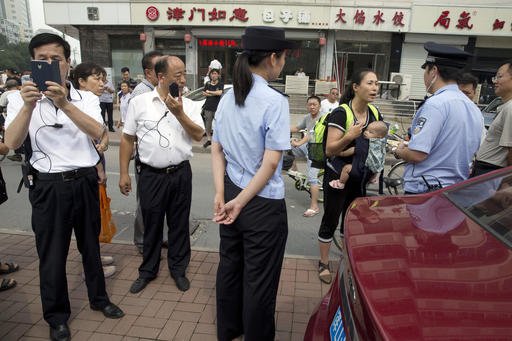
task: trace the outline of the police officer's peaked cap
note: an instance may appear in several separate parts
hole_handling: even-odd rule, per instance
[[[291,41],[285,39],[285,31],[281,28],[262,26],[250,26],[245,29],[245,31],[242,37],[242,48],[245,50],[272,51],[278,51],[288,49],[294,49],[299,48],[297,44]]]
[[[423,69],[429,64],[434,64],[442,66],[446,66],[458,68],[463,68],[467,65],[468,59],[473,55],[455,47],[447,45],[439,44],[432,42],[427,42],[423,45],[425,49],[428,53],[425,63],[421,66]]]

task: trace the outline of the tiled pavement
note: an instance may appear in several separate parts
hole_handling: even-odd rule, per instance
[[[107,280],[107,290],[112,301],[120,306],[127,315],[118,320],[107,319],[100,313],[89,309],[85,284],[81,277],[81,258],[72,240],[67,264],[68,282],[72,311],[69,323],[73,340],[216,340],[215,276],[218,263],[218,252],[193,250],[188,275],[192,286],[185,294],[179,291],[168,273],[165,260],[162,261],[160,275],[141,292],[136,295],[129,293],[129,287],[137,275],[137,269],[141,259],[133,246],[122,244],[102,244],[102,255],[114,255],[118,273]],[[19,283],[16,288],[0,293],[0,340],[48,340],[49,328],[43,319],[39,291],[38,260],[33,236],[0,233],[0,260],[17,262],[22,270],[10,275]],[[286,257],[284,261],[277,300],[276,316],[277,324],[277,339],[281,341],[302,340],[309,316],[329,287],[318,280],[316,269],[316,260]]]

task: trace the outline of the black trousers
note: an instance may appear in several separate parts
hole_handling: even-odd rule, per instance
[[[365,195],[364,188],[360,182],[351,177],[350,177],[342,190],[333,188],[329,185],[329,181],[340,178],[335,172],[328,167],[325,167],[323,186],[324,200],[324,213],[319,230],[318,237],[319,241],[324,242],[330,242],[338,225],[342,234],[344,231],[344,217],[347,210],[352,201],[356,198]]]
[[[192,174],[190,164],[187,160],[182,167],[170,174],[153,172],[150,168],[142,167],[137,184],[144,226],[143,247],[143,261],[139,268],[139,277],[150,279],[156,278],[159,270],[164,218],[166,215],[168,227],[168,253],[167,257],[169,270],[173,278],[184,276],[190,260],[191,251],[190,246],[189,222],[192,194]]]
[[[258,197],[254,197],[242,210],[234,223],[230,225],[220,225],[220,260],[217,273],[216,287],[217,317],[217,334],[220,341],[229,341],[243,334],[246,341],[273,341],[275,336],[275,322],[274,318],[277,292],[288,231],[285,199],[275,200]],[[242,190],[237,187],[226,177],[225,186],[225,198],[226,202],[234,198]]]
[[[107,122],[105,114],[106,112],[108,116],[108,126],[109,128],[113,128],[113,103],[101,102],[100,103],[101,112],[104,122],[107,123]]]
[[[90,303],[102,308],[110,303],[105,288],[105,281],[100,256],[100,251],[98,239],[101,227],[97,176],[95,169],[91,167],[91,172],[79,178],[65,182],[61,180],[55,181],[43,181],[36,179],[34,188],[29,191],[29,197],[32,207],[32,228],[35,234],[36,245],[40,263],[39,268],[41,298],[44,318],[50,326],[66,323],[70,315],[70,306],[66,275],[66,262],[73,228],[74,230],[78,248],[81,253],[89,299]]]

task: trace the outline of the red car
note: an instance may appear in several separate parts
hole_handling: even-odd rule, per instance
[[[369,197],[356,199],[345,217],[345,231],[344,250],[337,275],[329,291],[310,318],[304,341],[344,340],[512,340],[512,166],[433,192],[415,196]]]

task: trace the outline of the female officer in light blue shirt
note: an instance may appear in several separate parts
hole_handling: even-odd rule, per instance
[[[284,29],[254,26],[247,27],[242,38],[243,51],[238,57],[233,70],[233,88],[222,97],[216,112],[212,149],[212,165],[215,188],[214,211],[214,220],[220,224],[220,261],[217,274],[216,292],[217,304],[217,332],[219,341],[232,340],[242,335],[246,341],[256,341],[274,340],[275,332],[274,314],[279,280],[288,230],[286,208],[284,197],[284,183],[281,176],[282,152],[289,149],[289,105],[286,96],[267,85],[278,77],[285,64],[285,50],[294,48],[294,43],[285,40]]]

